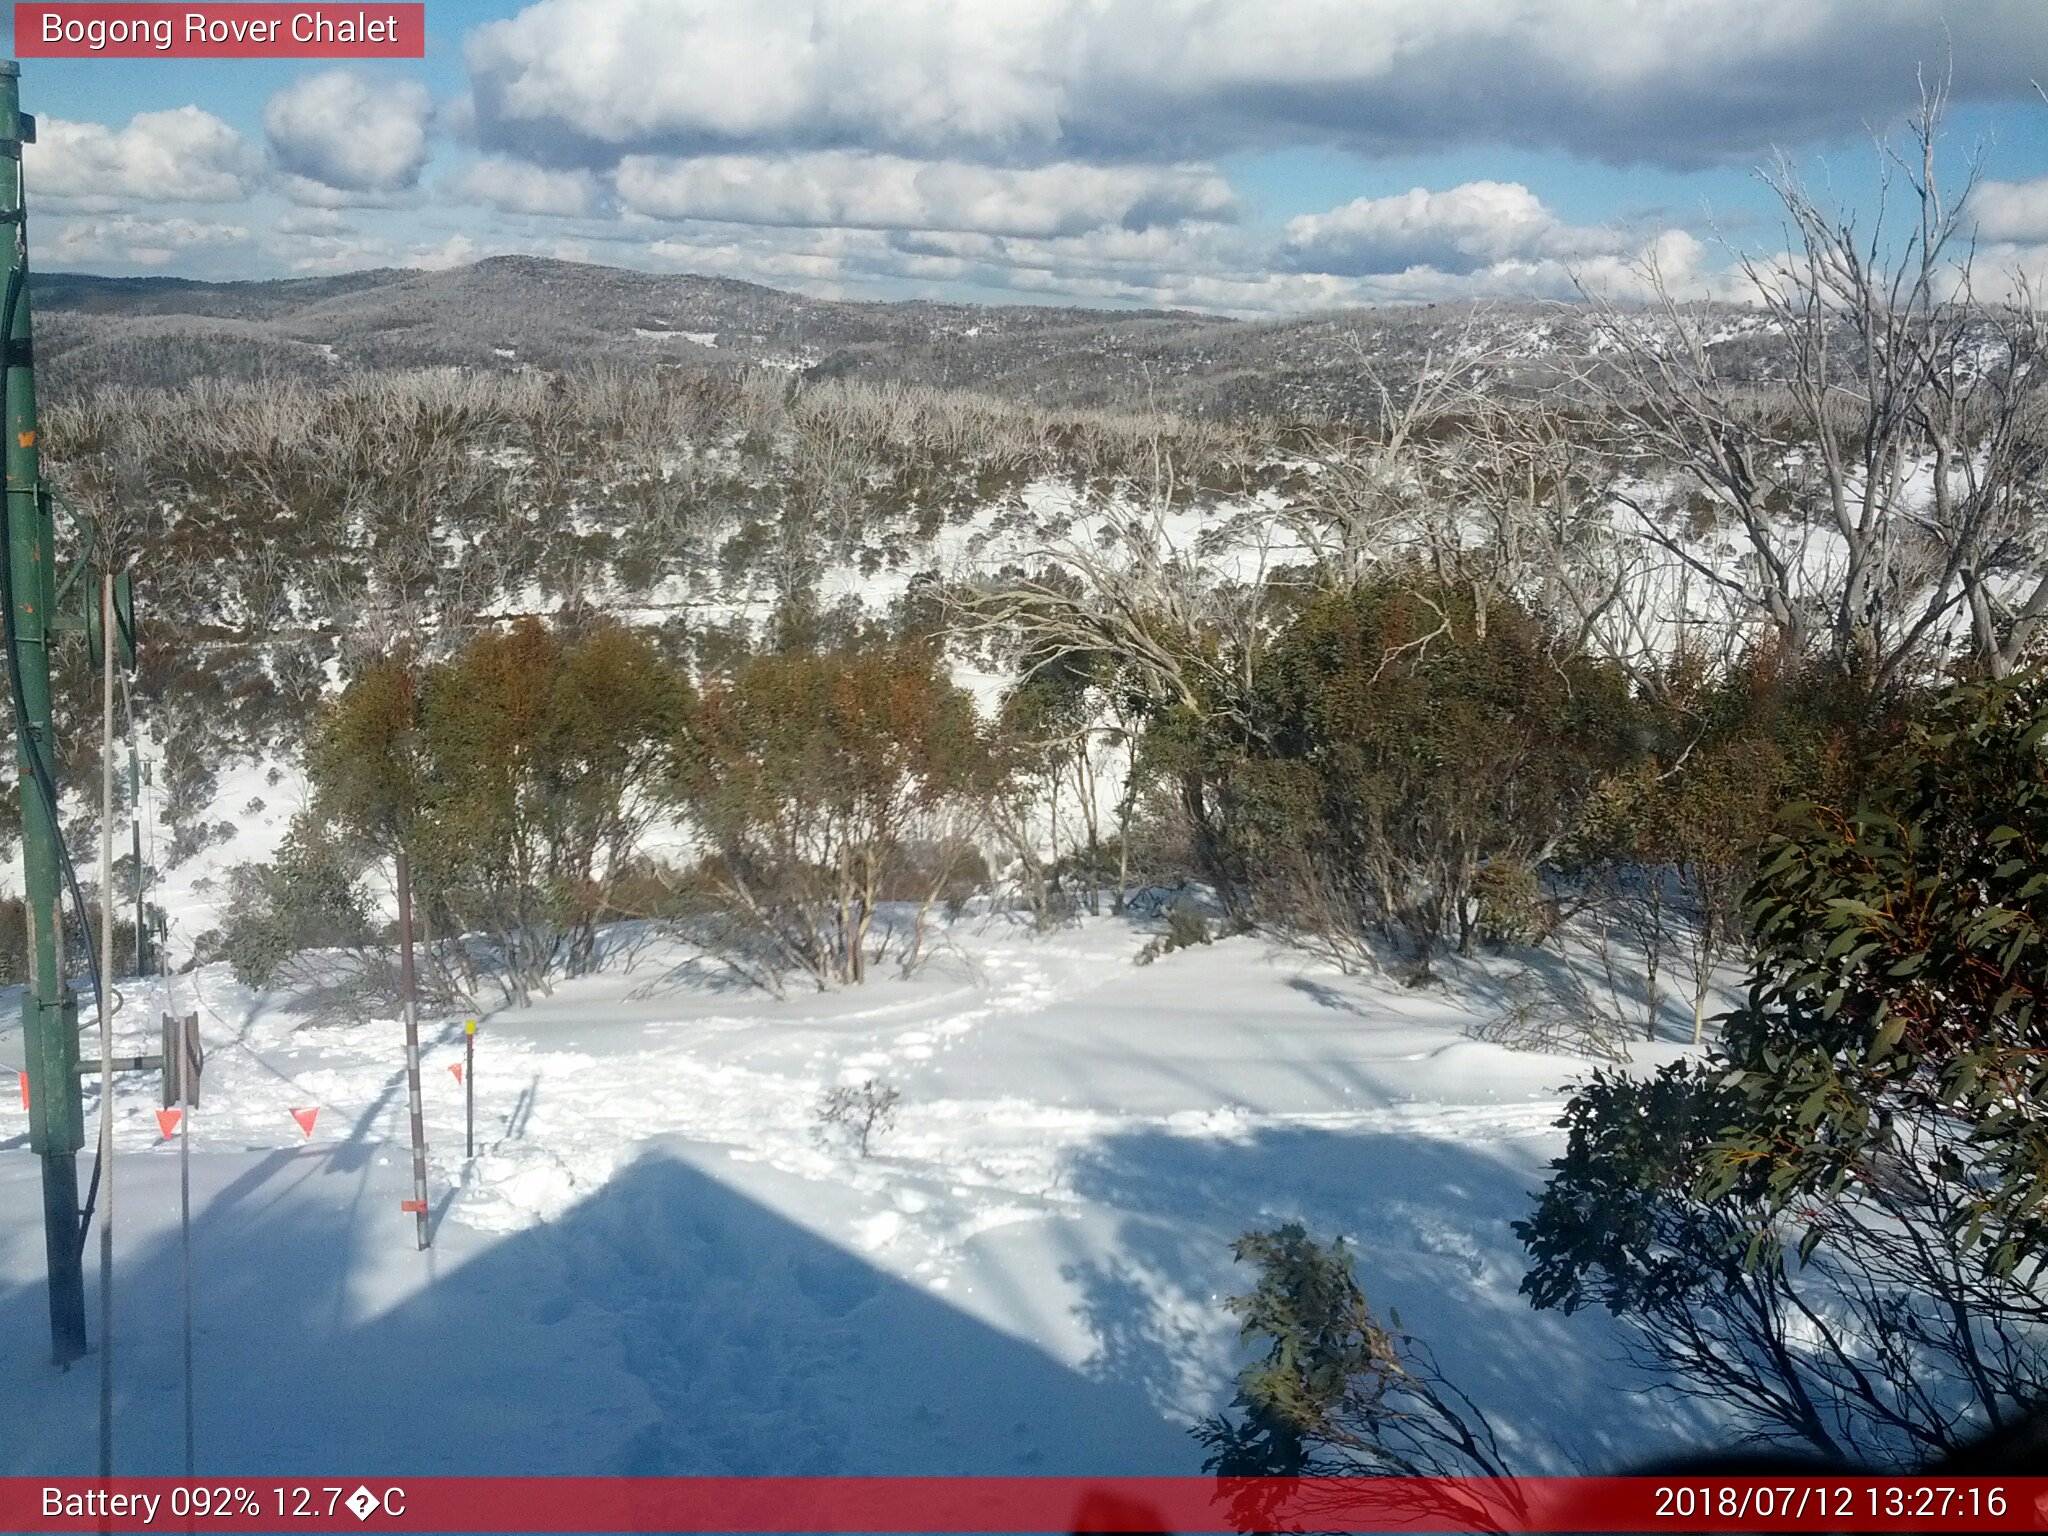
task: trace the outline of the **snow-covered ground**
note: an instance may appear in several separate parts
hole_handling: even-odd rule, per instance
[[[1516,1293],[1523,1257],[1511,1231],[1561,1144],[1553,1125],[1578,1059],[1515,1053],[1465,1038],[1485,977],[1426,992],[1354,977],[1257,938],[1234,938],[1135,967],[1143,925],[1104,917],[1046,936],[1000,916],[963,919],[919,976],[778,1002],[693,970],[663,941],[621,932],[605,970],[529,1008],[484,1015],[476,1055],[478,1157],[464,1158],[460,1016],[429,1022],[424,1066],[435,1247],[414,1249],[401,1033],[395,1021],[316,1028],[212,968],[125,992],[127,1020],[197,1009],[210,1056],[192,1140],[199,1470],[203,1473],[1180,1473],[1200,1467],[1187,1422],[1226,1403],[1242,1355],[1221,1298],[1244,1286],[1228,1246],[1247,1227],[1292,1218],[1354,1239],[1366,1294],[1426,1339],[1530,1470],[1604,1470],[1706,1433],[1627,1371],[1605,1318],[1532,1313]],[[118,1096],[117,1471],[179,1470],[178,1153],[158,1135],[154,1076],[125,1081]],[[60,1377],[47,1363],[38,1172],[12,1092],[0,1114],[0,1473],[89,1471],[98,1374],[90,1362]],[[900,1118],[864,1159],[815,1118],[824,1090],[873,1078],[901,1090]],[[0,1063],[20,1064],[16,1002],[0,996]],[[309,1139],[290,1111],[320,1110]]]

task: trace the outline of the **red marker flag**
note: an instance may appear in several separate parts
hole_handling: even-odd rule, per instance
[[[428,1205],[423,1201],[407,1199],[401,1202],[401,1211],[408,1213],[425,1213]]]
[[[162,1133],[162,1138],[168,1140],[175,1132],[182,1116],[182,1110],[177,1108],[156,1110],[157,1117]]]
[[[29,1109],[30,1101],[29,1076],[25,1070],[18,1073],[21,1102],[24,1110]]]
[[[458,1084],[462,1083],[463,1073],[463,1066],[460,1062],[451,1064],[450,1069]]]
[[[312,1135],[319,1111],[317,1107],[311,1108],[296,1108],[291,1110],[292,1116],[308,1138]]]

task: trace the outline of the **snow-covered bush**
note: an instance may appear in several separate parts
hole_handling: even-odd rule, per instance
[[[302,818],[295,823],[272,863],[239,865],[230,870],[215,948],[243,984],[258,987],[269,986],[297,952],[312,949],[359,948],[371,942],[372,932],[366,896],[360,884],[358,864],[315,825]]]
[[[893,1128],[900,1094],[897,1089],[871,1078],[857,1086],[837,1085],[822,1096],[815,1115],[822,1127],[839,1130],[851,1141],[861,1157],[869,1157],[871,1140],[877,1132],[885,1132]]]

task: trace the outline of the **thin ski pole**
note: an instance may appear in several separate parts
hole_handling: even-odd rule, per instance
[[[100,1226],[100,1290],[101,1300],[98,1467],[102,1479],[112,1477],[112,1441],[114,1340],[113,1253],[114,1192],[113,1129],[114,1104],[111,981],[113,974],[113,936],[112,823],[114,794],[113,745],[115,639],[112,572],[102,574],[100,595],[103,675],[102,805],[101,826],[101,966],[98,999],[101,1044],[99,1158],[102,1171]]]
[[[431,1244],[427,1191],[426,1145],[424,1130],[417,1001],[417,984],[414,958],[411,878],[407,850],[400,842],[394,857],[401,953],[401,991],[405,1036],[406,1067],[413,1170],[413,1198],[404,1204],[416,1215],[417,1248],[424,1252]]]

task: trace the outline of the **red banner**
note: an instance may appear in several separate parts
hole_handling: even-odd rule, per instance
[[[15,54],[23,58],[422,58],[425,52],[424,3],[363,4],[220,3],[189,5],[150,3],[15,4],[14,11]]]
[[[2048,1478],[1667,1477],[1559,1479],[863,1478],[329,1478],[149,1479],[0,1478],[0,1528],[9,1531],[337,1532],[1040,1532],[1377,1532],[2036,1531],[2048,1529]]]

